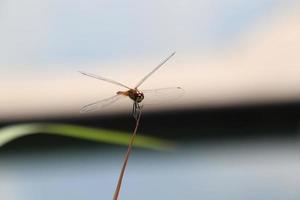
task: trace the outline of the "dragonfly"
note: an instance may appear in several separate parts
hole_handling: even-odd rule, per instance
[[[106,107],[116,102],[123,97],[128,97],[133,101],[132,114],[136,120],[143,106],[141,104],[145,97],[144,93],[160,93],[166,91],[178,91],[180,94],[183,91],[181,87],[172,87],[164,88],[149,90],[140,90],[139,87],[154,73],[159,69],[169,60],[174,56],[176,52],[174,52],[166,58],[158,65],[151,71],[142,78],[133,88],[126,85],[117,81],[100,76],[91,73],[87,73],[82,71],[79,71],[79,73],[84,74],[83,75],[103,81],[126,88],[128,90],[122,91],[117,91],[115,95],[89,104],[84,106],[80,110],[81,113],[85,113],[94,111],[98,109]]]

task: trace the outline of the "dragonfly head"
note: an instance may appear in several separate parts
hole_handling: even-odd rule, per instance
[[[142,92],[138,91],[136,91],[135,96],[135,101],[138,103],[142,102],[144,98],[144,94]]]

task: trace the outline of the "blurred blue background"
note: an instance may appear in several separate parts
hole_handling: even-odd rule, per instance
[[[144,84],[142,89],[176,86],[185,88],[185,96],[175,101],[160,99],[157,104],[146,106],[139,134],[146,134],[175,141],[179,147],[173,152],[161,152],[139,149],[134,150],[125,176],[120,199],[204,199],[214,200],[225,199],[237,200],[246,199],[298,200],[300,196],[300,148],[299,144],[300,94],[300,36],[300,1],[295,0],[235,1],[231,0],[197,1],[193,0],[183,1],[129,1],[35,0],[1,0],[0,5],[0,81],[1,85],[0,102],[0,127],[27,122],[60,122],[128,131],[132,130],[131,107],[130,102],[122,102],[105,110],[87,115],[79,115],[79,108],[98,99],[109,97],[121,88],[81,76],[77,71],[82,70],[115,79],[131,86],[175,50],[177,55]],[[21,138],[0,149],[0,198],[7,200],[68,199],[112,199],[126,147],[98,144],[53,136],[32,135]]]

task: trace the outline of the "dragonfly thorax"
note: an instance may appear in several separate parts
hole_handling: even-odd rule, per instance
[[[144,94],[136,89],[132,89],[128,91],[128,96],[134,101],[138,103],[142,102],[144,98]]]

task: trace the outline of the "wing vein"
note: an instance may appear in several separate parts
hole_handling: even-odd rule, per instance
[[[128,89],[132,89],[131,88],[121,83],[114,80],[110,79],[100,76],[93,74],[80,71],[78,72],[86,76],[87,76],[100,80],[111,83],[117,85],[124,87]]]
[[[137,88],[143,83],[156,71],[166,63],[171,57],[175,55],[176,52],[174,52],[164,60],[156,67],[149,73],[143,78],[139,81],[135,87],[136,88]]]
[[[112,104],[118,100],[123,96],[119,95],[114,95],[114,96],[104,99],[91,103],[87,105],[86,105],[80,109],[80,113],[84,113],[91,112],[97,109],[106,107]]]

